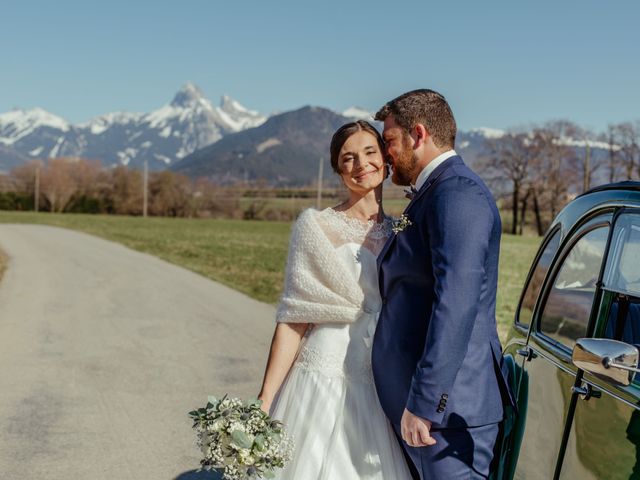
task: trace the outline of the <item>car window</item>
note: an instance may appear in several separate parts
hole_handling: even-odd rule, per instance
[[[541,332],[571,349],[577,339],[585,336],[605,250],[609,229],[608,225],[598,227],[587,232],[575,243],[563,262],[553,282],[552,287],[546,299],[540,319],[540,328]]]
[[[516,316],[516,321],[523,326],[528,327],[532,319],[534,306],[539,295],[545,277],[551,264],[551,262],[558,248],[560,240],[560,230],[557,230],[547,243],[537,263],[524,293],[521,304]]]
[[[603,282],[605,287],[610,290],[631,295],[640,296],[640,215],[635,213],[627,213],[619,216],[616,221],[613,233],[610,252]]]
[[[610,308],[607,320],[604,337],[621,341],[631,344],[640,344],[640,297],[633,297],[623,294],[616,294]]]

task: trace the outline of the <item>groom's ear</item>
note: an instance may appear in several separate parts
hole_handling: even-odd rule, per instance
[[[430,136],[429,132],[423,124],[417,123],[414,128],[413,131],[415,138],[415,144],[414,148],[417,148],[423,145],[427,141]]]

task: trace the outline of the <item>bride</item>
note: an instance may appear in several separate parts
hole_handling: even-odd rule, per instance
[[[349,200],[337,206],[320,211],[309,209],[302,213],[294,226],[290,243],[283,296],[277,310],[277,322],[261,391],[262,408],[283,423],[296,444],[293,459],[276,478],[301,480],[340,479],[402,480],[411,478],[401,447],[379,404],[371,370],[371,347],[381,303],[378,287],[376,257],[391,233],[392,221],[383,214],[381,203],[382,183],[386,175],[383,140],[375,128],[367,122],[359,121],[341,126],[331,140],[331,165],[349,190]]]

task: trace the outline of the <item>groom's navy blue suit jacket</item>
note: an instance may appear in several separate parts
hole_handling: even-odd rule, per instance
[[[503,404],[512,402],[502,365],[501,347],[496,330],[495,310],[501,225],[499,214],[492,195],[479,177],[467,167],[459,156],[453,156],[437,167],[409,204],[405,212],[411,224],[390,238],[378,258],[379,284],[383,302],[375,337],[372,356],[374,377],[381,405],[398,432],[404,408],[434,423],[432,428],[465,427],[485,425],[501,421],[503,417]]]

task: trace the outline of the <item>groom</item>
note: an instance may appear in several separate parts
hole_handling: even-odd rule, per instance
[[[380,290],[383,304],[373,346],[373,370],[380,401],[422,480],[488,478],[504,406],[512,401],[504,372],[500,343],[496,331],[495,309],[501,224],[499,214],[491,194],[480,178],[468,168],[454,150],[456,124],[451,110],[444,97],[435,91],[423,89],[406,93],[387,103],[376,115],[376,120],[384,121],[384,137],[395,184],[415,186],[415,194],[378,259]]]

